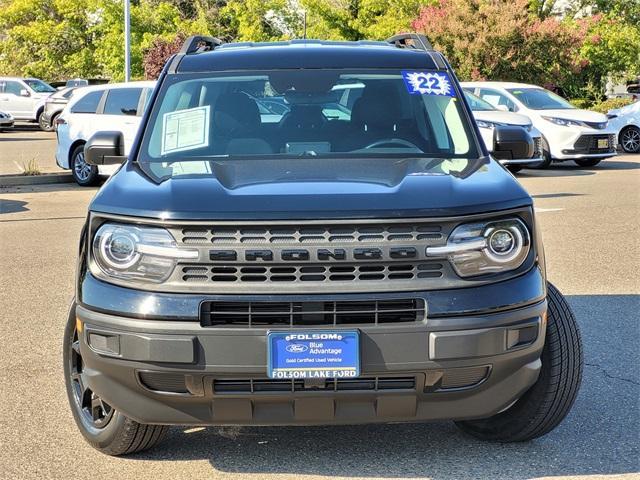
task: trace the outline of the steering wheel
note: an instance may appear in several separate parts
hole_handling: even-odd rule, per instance
[[[381,147],[385,145],[396,145],[404,147],[413,148],[417,150],[421,150],[416,145],[406,140],[397,138],[391,138],[379,140],[368,145],[363,149],[369,149]]]

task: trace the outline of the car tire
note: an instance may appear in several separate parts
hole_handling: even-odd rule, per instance
[[[512,173],[515,174],[521,171],[524,167],[520,165],[507,165],[507,169]]]
[[[98,166],[87,164],[84,159],[84,143],[75,147],[70,158],[70,167],[74,180],[81,186],[93,186],[98,182],[99,178]]]
[[[593,167],[599,164],[603,159],[601,158],[591,158],[587,159],[575,159],[574,162],[579,166],[585,168],[589,167]]]
[[[543,160],[535,166],[536,168],[545,169],[551,165],[552,161],[549,144],[543,136],[541,140],[542,142],[542,154]]]
[[[623,151],[627,153],[640,153],[640,128],[634,126],[630,126],[625,128],[620,132],[619,137],[619,142],[621,146]]]
[[[51,119],[51,131],[56,131],[57,129],[57,125],[56,121],[60,115],[61,111],[60,113],[54,114]]]
[[[77,329],[75,311],[75,303],[70,310],[64,335],[63,351],[64,363],[64,375],[68,398],[74,419],[84,438],[93,447],[103,453],[114,456],[130,454],[146,450],[156,445],[161,440],[168,430],[168,426],[158,425],[147,425],[136,422],[108,405],[88,388],[83,380],[83,364],[80,350],[79,333]]]
[[[548,283],[548,291],[547,295],[548,305],[546,335],[545,343],[541,357],[542,366],[539,377],[535,384],[511,406],[506,410],[490,418],[455,422],[463,431],[483,440],[502,442],[517,442],[528,441],[541,436],[553,430],[566,416],[574,403],[581,383],[583,366],[583,350],[578,325],[566,299],[552,284]]]
[[[37,122],[41,130],[46,132],[50,132],[54,130],[53,123],[49,124],[45,123],[43,112],[40,112],[40,113],[37,118]]]

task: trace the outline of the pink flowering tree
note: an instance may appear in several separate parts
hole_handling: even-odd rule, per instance
[[[427,35],[433,44],[447,56],[461,78],[465,80],[479,80],[486,79],[557,85],[565,82],[582,69],[579,52],[584,41],[585,29],[550,17],[542,20],[532,15],[528,8],[530,0],[441,0],[437,5],[423,8],[419,16],[413,23],[413,28]]]

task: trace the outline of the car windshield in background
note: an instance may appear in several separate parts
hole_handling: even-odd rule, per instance
[[[467,91],[464,92],[464,93],[467,100],[472,111],[493,111],[497,110],[492,104]]]
[[[36,79],[25,79],[24,82],[33,90],[38,93],[47,93],[56,92],[56,89],[44,82],[40,80]]]
[[[547,90],[539,88],[516,88],[507,90],[528,108],[535,110],[570,109],[574,109],[575,107],[561,97]]]
[[[290,157],[374,157],[405,158],[409,157],[456,158],[478,157],[475,146],[458,98],[447,74],[442,72],[412,72],[388,70],[369,71],[327,70],[281,70],[268,72],[183,75],[168,76],[163,83],[158,102],[154,105],[138,157],[139,163],[153,165],[153,170],[168,169],[155,174],[164,177],[180,174],[175,164],[194,160]]]

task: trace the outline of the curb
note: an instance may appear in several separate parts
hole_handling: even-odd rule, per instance
[[[0,175],[0,187],[21,186],[36,185],[60,183],[73,183],[74,181],[73,176],[69,173],[46,173],[44,174],[31,176],[19,175]]]

